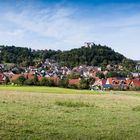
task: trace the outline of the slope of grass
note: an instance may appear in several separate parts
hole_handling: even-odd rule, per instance
[[[140,92],[138,91],[97,91],[85,90],[71,89],[65,88],[53,87],[33,86],[12,86],[8,85],[10,86],[5,85],[4,87],[4,85],[0,85],[0,91],[12,91],[27,92],[45,93],[52,93],[67,94],[107,94],[105,93],[109,94],[107,93],[112,94],[124,94],[136,96],[140,96]]]
[[[139,140],[140,136],[140,97],[136,96],[120,94],[102,94],[98,95],[88,94],[54,94],[38,93],[14,91],[5,91],[0,90],[0,139],[5,140],[18,139],[23,140],[21,139],[40,140],[44,139],[53,140],[95,140]]]
[[[79,90],[64,88],[55,87],[51,87],[35,86],[0,86],[0,90],[7,91],[14,91],[29,92],[35,92],[39,93],[37,92],[44,93],[66,93],[70,94],[77,93],[83,94],[82,93],[86,94],[93,93],[93,91],[87,90]],[[98,93],[98,91],[94,91],[94,93]]]

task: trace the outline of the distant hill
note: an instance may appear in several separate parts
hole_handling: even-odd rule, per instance
[[[90,47],[84,47],[84,46],[80,48],[74,49],[67,51],[63,51],[57,50],[59,51],[51,50],[33,50],[29,48],[18,47],[12,46],[0,46],[1,53],[0,54],[0,61],[3,62],[8,63],[12,63],[19,64],[24,66],[33,65],[35,60],[44,60],[48,58],[53,59],[62,64],[65,65],[72,67],[85,64],[87,65],[91,65],[98,66],[109,64],[118,64],[122,62],[126,57],[119,53],[106,46],[99,45],[95,45],[95,44]]]
[[[96,45],[95,44],[90,47],[82,47],[77,49],[73,49],[69,51],[65,51],[58,53],[52,57],[58,62],[63,63],[70,66],[75,66],[84,64],[88,65],[92,65],[97,66],[109,64],[117,64],[121,63],[123,59],[127,59],[121,54],[116,52],[110,48],[106,46]]]

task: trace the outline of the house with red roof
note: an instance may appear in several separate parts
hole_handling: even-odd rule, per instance
[[[15,81],[16,80],[21,76],[23,76],[23,74],[16,74],[12,75],[12,77],[10,79],[10,81]]]
[[[110,84],[114,87],[123,86],[128,87],[130,84],[131,80],[129,80],[125,78],[118,78],[114,77],[116,78],[108,78],[106,84]]]
[[[80,85],[81,78],[80,80],[80,78],[78,79],[70,79],[68,83],[69,83],[70,86],[75,86],[79,87]]]
[[[123,89],[128,89],[130,85],[132,82],[133,81],[125,78],[121,78],[113,77],[114,78],[109,78],[101,80],[101,79],[95,81],[97,82],[93,83],[95,84],[91,86],[91,89],[103,89],[118,88],[119,87]],[[133,86],[135,84],[136,85],[137,84],[138,86],[138,81],[135,81],[134,79]],[[139,83],[140,85],[140,80]]]
[[[132,79],[130,85],[130,87],[140,87],[140,80],[136,79]]]
[[[25,73],[24,75],[26,79],[30,79],[30,80],[34,79],[34,74],[30,73]]]

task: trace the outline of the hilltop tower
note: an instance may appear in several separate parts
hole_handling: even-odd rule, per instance
[[[84,43],[85,47],[89,47],[90,49],[94,44],[95,46],[94,42],[86,42]]]

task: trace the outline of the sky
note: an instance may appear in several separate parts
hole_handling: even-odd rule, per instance
[[[93,42],[97,44],[105,45],[110,47],[116,51],[131,59],[140,60],[140,0],[0,0],[0,45],[13,45],[22,47],[26,47],[34,49],[40,49],[69,50],[73,48],[78,48],[84,45],[84,42]]]

